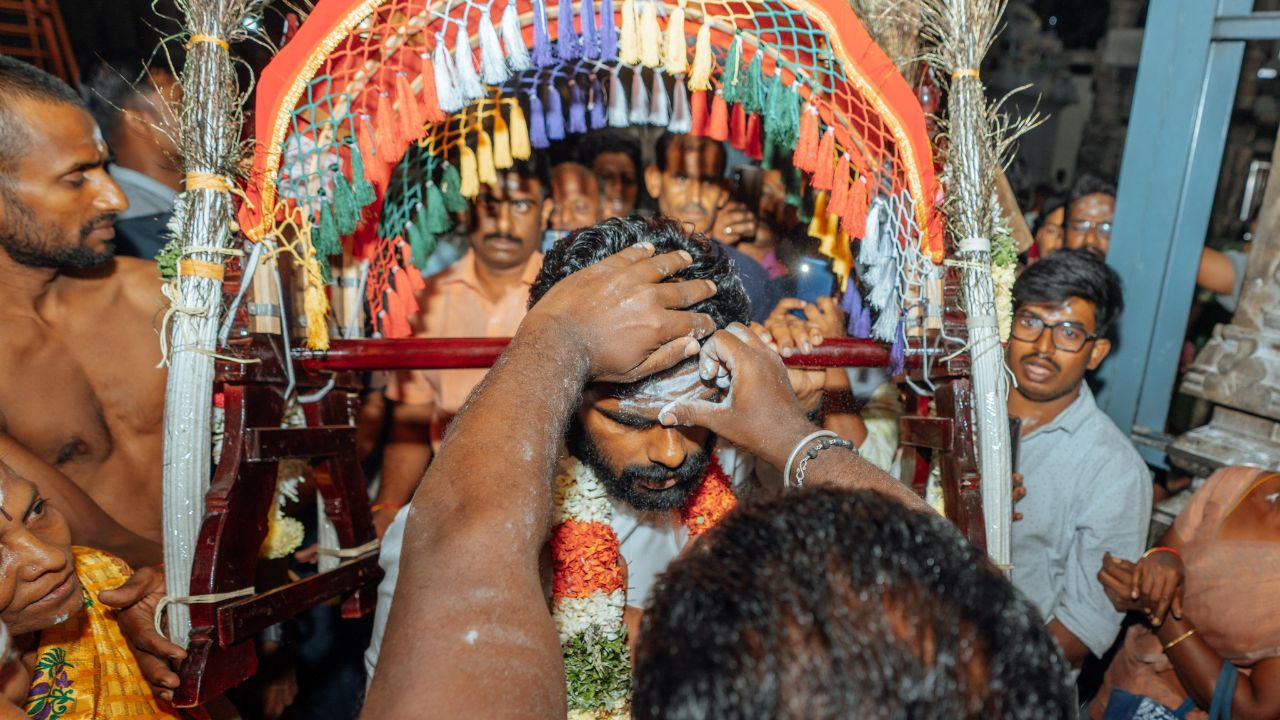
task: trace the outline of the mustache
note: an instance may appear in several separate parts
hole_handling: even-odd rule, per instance
[[[84,224],[81,229],[82,236],[86,236],[93,232],[98,226],[105,225],[114,225],[117,218],[117,213],[106,213]]]
[[[1060,366],[1049,356],[1037,352],[1033,352],[1022,356],[1019,363],[1026,364],[1027,360],[1036,359],[1048,365],[1056,372],[1061,370]]]
[[[506,233],[489,233],[483,236],[482,240],[486,242],[493,240],[501,240],[517,244],[524,244],[520,239]]]
[[[624,468],[618,478],[627,484],[634,485],[644,481],[658,481],[674,476],[677,480],[676,487],[680,487],[692,479],[700,478],[704,472],[709,461],[708,452],[700,451],[687,455],[684,461],[674,469],[655,464],[643,465],[634,465]]]

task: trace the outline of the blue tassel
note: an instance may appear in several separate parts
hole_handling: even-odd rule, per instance
[[[598,76],[593,73],[591,77],[590,96],[588,105],[591,129],[596,130],[605,128],[607,124],[606,104],[602,85]]]
[[[846,313],[848,317],[848,324],[847,331],[852,334],[861,314],[863,306],[863,301],[855,281],[852,277],[848,279],[846,290],[842,299],[841,307]]]
[[[569,86],[570,105],[569,110],[569,123],[568,132],[575,134],[582,134],[587,132],[587,110],[582,91],[576,81],[570,79]]]
[[[532,0],[534,33],[534,46],[532,56],[534,63],[540,67],[547,67],[557,63],[552,54],[547,26],[546,10],[544,0]]]
[[[850,336],[859,339],[865,339],[870,338],[872,330],[872,318],[870,308],[864,306],[856,319],[856,322],[850,330]]]
[[[586,59],[600,59],[600,43],[595,16],[594,5],[594,0],[583,0],[579,14],[581,27],[582,54]]]
[[[530,104],[530,116],[528,120],[530,141],[531,148],[545,149],[550,146],[543,107],[536,85],[529,96]]]
[[[616,60],[618,49],[618,34],[612,0],[601,0],[600,17],[600,59],[609,62]]]
[[[906,342],[903,322],[899,320],[893,343],[891,347],[888,370],[889,375],[895,377],[903,373],[905,368],[905,344]]]
[[[558,31],[558,55],[562,60],[570,61],[582,58],[582,52],[578,45],[578,37],[574,27],[573,9],[572,0],[559,0],[559,9],[557,21]]]
[[[557,88],[553,83],[549,88],[549,93],[546,111],[546,137],[553,141],[563,140],[565,136],[565,121],[561,97]]]

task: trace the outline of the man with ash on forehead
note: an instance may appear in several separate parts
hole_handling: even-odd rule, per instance
[[[595,383],[587,387],[565,437],[568,455],[561,468],[593,474],[607,493],[612,512],[610,521],[627,569],[626,597],[629,624],[639,619],[639,609],[646,604],[656,578],[681,551],[690,538],[680,512],[710,476],[728,483],[714,458],[715,435],[701,427],[664,427],[658,421],[661,409],[676,399],[713,396],[718,391],[701,383],[696,358],[690,358],[669,370],[634,383],[623,385]],[[710,316],[718,328],[747,321],[747,300],[730,260],[714,241],[686,234],[670,219],[646,220],[631,218],[611,220],[579,232],[550,251],[530,292],[531,308],[560,280],[643,240],[654,245],[657,253],[684,251],[692,257],[693,263],[675,277],[679,280],[707,279],[716,284],[716,295],[689,308]],[[397,579],[407,510],[400,511],[384,537],[380,562],[386,573],[379,590],[373,640],[366,654],[366,667],[372,677]]]

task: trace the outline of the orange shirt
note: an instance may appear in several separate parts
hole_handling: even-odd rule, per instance
[[[529,291],[541,267],[543,254],[535,253],[529,260],[520,281],[495,302],[484,294],[476,274],[474,252],[468,251],[463,257],[446,270],[426,280],[426,286],[419,297],[420,303],[418,337],[510,337],[514,334],[527,311]],[[436,404],[432,424],[432,443],[438,444],[445,426],[488,371],[483,369],[398,371],[387,389],[387,397],[406,404],[417,405]]]

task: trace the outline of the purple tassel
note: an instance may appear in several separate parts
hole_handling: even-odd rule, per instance
[[[905,368],[905,340],[904,323],[900,320],[898,323],[894,341],[891,348],[889,361],[888,372],[890,376],[895,377],[903,373]]]
[[[856,322],[850,330],[851,337],[859,339],[866,339],[871,336],[872,326],[872,318],[870,308],[864,306],[856,318]]]
[[[600,17],[600,59],[608,62],[616,60],[618,49],[618,36],[612,0],[601,0]]]
[[[549,93],[546,111],[546,136],[551,140],[556,141],[565,139],[565,123],[562,100],[557,87],[553,83],[549,88]]]
[[[572,0],[559,0],[559,9],[557,22],[558,30],[558,54],[561,60],[570,61],[578,59],[583,55],[578,45],[578,37],[574,28],[574,24]]]
[[[583,0],[579,14],[581,27],[582,53],[583,57],[590,59],[598,59],[600,55],[600,43],[595,19],[594,0]]]
[[[570,79],[569,86],[570,105],[569,110],[569,133],[580,134],[587,132],[587,110],[582,91],[576,81]]]
[[[847,287],[841,302],[841,309],[845,311],[848,318],[848,323],[847,332],[853,333],[860,317],[863,306],[863,301],[855,280],[852,277],[847,280]]]
[[[591,77],[589,108],[590,126],[593,130],[604,129],[607,125],[606,103],[602,86],[598,76],[593,73]]]
[[[534,46],[532,56],[534,63],[539,67],[547,67],[557,63],[552,54],[547,27],[546,11],[544,0],[531,0],[534,14]]]
[[[536,85],[529,96],[530,106],[530,116],[528,120],[530,140],[531,147],[544,150],[550,146],[543,107]]]

